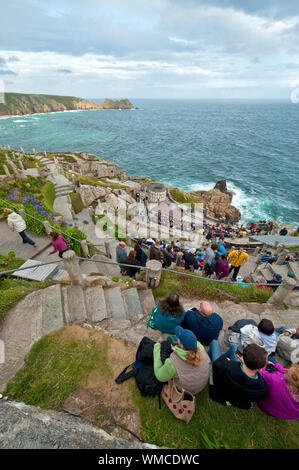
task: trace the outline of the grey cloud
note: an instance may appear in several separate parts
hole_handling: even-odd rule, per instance
[[[289,63],[285,65],[286,68],[291,70],[293,69],[298,70],[299,68],[299,62],[298,64],[294,63]]]
[[[277,19],[297,15],[299,15],[298,0],[226,0],[169,0],[171,4],[180,5],[198,6],[199,4],[209,6],[213,6],[223,8],[231,8],[255,15],[259,15],[267,17],[271,17]]]
[[[0,75],[12,75],[17,76],[17,74],[11,70],[4,69],[0,69]]]
[[[16,56],[10,56],[7,60],[7,62],[20,62],[20,59]]]
[[[57,72],[68,74],[72,74],[73,72],[69,69],[57,69]]]

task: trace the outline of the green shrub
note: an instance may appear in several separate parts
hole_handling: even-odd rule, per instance
[[[53,183],[49,181],[43,186],[42,190],[43,202],[43,203],[47,211],[54,212],[53,206],[55,199],[55,187]]]
[[[72,207],[75,213],[76,214],[80,213],[84,208],[84,207],[80,194],[76,193],[77,192],[74,192],[70,193],[70,196]]]

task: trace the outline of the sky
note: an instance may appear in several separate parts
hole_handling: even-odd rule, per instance
[[[86,98],[229,99],[235,98],[258,99],[299,99],[299,0],[86,0],[82,1],[76,0],[0,0],[1,21],[0,40],[0,92],[39,93],[76,96]]]

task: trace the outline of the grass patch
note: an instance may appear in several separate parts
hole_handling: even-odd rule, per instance
[[[285,248],[287,249],[287,250],[291,252],[299,252],[299,246],[294,246],[290,247],[290,246]]]
[[[104,183],[98,180],[96,177],[86,176],[79,174],[80,173],[70,172],[75,175],[76,179],[81,183],[79,184],[87,185],[98,186],[110,188],[115,189],[126,189],[128,188],[124,185],[117,183]]]
[[[251,302],[266,303],[273,293],[272,290],[265,290],[252,286],[244,288],[232,284],[222,283],[216,283],[198,278],[188,277],[178,274],[166,272],[162,272],[161,280],[160,284],[153,292],[155,299],[159,299],[168,296],[171,292],[175,292],[184,297],[190,297],[195,296],[216,301],[231,300],[236,303],[245,302]]]
[[[195,198],[189,193],[181,190],[177,188],[169,188],[169,191],[172,197],[179,203],[199,203],[199,199]]]
[[[299,440],[299,430],[298,423],[294,421],[279,420],[263,413],[256,405],[249,411],[224,406],[210,400],[207,388],[196,397],[196,412],[188,425],[175,419],[162,400],[162,410],[158,409],[158,398],[142,397],[133,379],[118,386],[113,381],[123,367],[131,362],[137,349],[128,347],[121,341],[98,332],[84,329],[77,325],[65,327],[53,334],[46,336],[33,346],[26,360],[25,366],[8,385],[5,393],[12,399],[23,401],[28,404],[48,409],[56,409],[60,410],[65,400],[79,388],[95,392],[105,405],[96,410],[97,424],[102,425],[110,420],[110,413],[121,404],[122,416],[134,409],[139,411],[142,429],[142,438],[149,443],[170,448],[187,449],[219,448],[242,449],[285,449],[298,448]]]
[[[16,257],[14,251],[9,251],[7,256],[0,254],[0,272],[4,271],[8,271],[10,270],[19,268],[23,263],[24,265],[24,260]]]
[[[100,361],[100,355],[103,360],[104,353],[99,346],[92,338],[91,331],[87,340],[75,340],[71,337],[63,337],[64,329],[56,334],[47,335],[34,345],[26,362],[26,367],[20,370],[14,380],[9,383],[6,393],[15,399],[23,401],[28,404],[48,409],[60,409],[63,403],[76,389],[79,383],[87,379],[90,372],[104,362]]]
[[[208,388],[196,396],[196,412],[188,425],[176,419],[170,412],[163,401],[161,411],[158,407],[158,399],[149,397],[143,398],[137,390],[133,390],[134,399],[139,408],[143,427],[143,439],[155,445],[181,449],[194,449],[226,447],[232,449],[285,449],[298,448],[299,442],[299,425],[294,421],[279,420],[264,413],[256,405],[249,411],[221,405],[209,399]]]
[[[55,187],[53,183],[49,181],[43,186],[42,190],[43,202],[44,206],[47,211],[54,212],[53,206],[55,199]]]
[[[0,324],[2,323],[5,317],[6,313],[28,294],[38,289],[46,287],[45,283],[36,282],[32,281],[27,281],[19,279],[0,279]]]
[[[80,194],[76,193],[77,192],[73,192],[69,194],[71,195],[70,196],[72,207],[73,209],[76,214],[80,213],[84,208],[84,207]]]

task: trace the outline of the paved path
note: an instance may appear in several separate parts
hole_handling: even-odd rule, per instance
[[[25,260],[35,257],[39,252],[44,250],[48,246],[50,245],[50,240],[45,237],[39,237],[34,233],[26,229],[26,233],[37,245],[37,249],[28,244],[23,244],[22,240],[19,234],[10,230],[4,220],[0,220],[0,253],[6,256],[9,251],[14,251],[17,257],[21,258]]]

